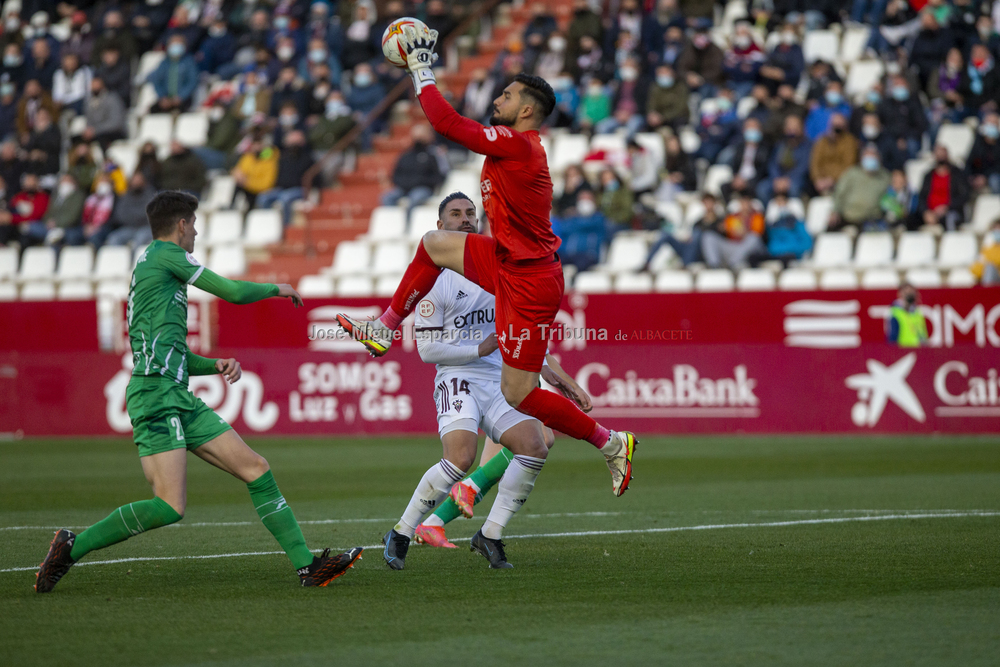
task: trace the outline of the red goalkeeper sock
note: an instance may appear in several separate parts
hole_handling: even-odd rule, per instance
[[[402,321],[413,309],[420,299],[432,289],[441,271],[440,267],[435,264],[420,241],[415,256],[407,268],[401,281],[394,294],[390,308],[386,310],[380,318],[381,322],[391,330],[396,330]]]
[[[611,432],[578,408],[576,404],[559,394],[536,387],[525,397],[517,407],[519,411],[537,419],[549,427],[579,440],[586,440],[599,449],[605,447]]]

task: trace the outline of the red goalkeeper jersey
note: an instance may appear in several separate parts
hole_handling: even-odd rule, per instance
[[[553,191],[546,155],[537,131],[517,132],[505,126],[486,127],[457,113],[432,84],[423,88],[419,98],[426,116],[439,134],[477,153],[487,156],[481,175],[481,186],[483,205],[498,247],[497,254],[501,262],[541,259],[554,255],[561,242],[551,229],[550,213]]]

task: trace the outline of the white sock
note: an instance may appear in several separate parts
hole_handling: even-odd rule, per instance
[[[414,492],[409,503],[400,520],[394,528],[398,533],[412,538],[423,517],[435,509],[446,496],[452,485],[463,478],[465,473],[443,458],[436,464],[427,470]]]
[[[436,527],[443,527],[445,524],[444,520],[439,517],[435,514],[430,514],[422,523],[427,526]]]
[[[527,499],[543,466],[545,459],[541,459],[522,455],[516,455],[498,485],[498,494],[488,517],[481,530],[484,536],[490,539],[499,539],[504,528],[510,519],[523,505]]]
[[[480,485],[476,484],[471,478],[464,481],[463,483],[473,489],[477,495],[481,492]]]
[[[604,447],[599,451],[607,457],[615,456],[621,453],[624,448],[624,445],[621,439],[617,437],[617,433],[611,429],[608,440]]]

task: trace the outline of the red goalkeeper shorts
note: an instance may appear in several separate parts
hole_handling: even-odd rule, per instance
[[[561,262],[555,257],[550,261],[503,263],[497,259],[495,239],[477,234],[469,234],[465,245],[464,276],[496,297],[496,332],[503,361],[512,368],[539,373],[546,354],[552,327],[562,299],[564,284]]]

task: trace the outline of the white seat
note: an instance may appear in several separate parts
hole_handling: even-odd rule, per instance
[[[142,85],[150,74],[155,71],[165,57],[165,51],[147,51],[140,57],[139,62],[135,76],[133,80],[136,85]]]
[[[326,298],[333,297],[335,293],[334,288],[333,280],[330,276],[324,275],[305,275],[300,278],[297,288],[297,290],[303,298]]]
[[[730,32],[735,22],[739,20],[747,17],[747,2],[738,0],[730,0],[725,6],[720,26]]]
[[[615,276],[614,287],[614,291],[621,293],[648,293],[653,291],[653,279],[651,275],[647,273],[622,273]]]
[[[778,285],[779,289],[787,291],[796,291],[815,290],[817,286],[816,274],[811,270],[798,268],[791,268],[783,271],[778,278]]]
[[[336,246],[331,272],[336,277],[357,274],[367,274],[371,260],[371,249],[367,243],[356,241],[343,241]]]
[[[562,134],[555,137],[552,152],[548,154],[549,168],[552,173],[563,173],[569,166],[581,164],[589,151],[589,143],[586,136],[579,134]]]
[[[825,232],[827,228],[831,214],[834,208],[833,197],[822,196],[824,197],[815,197],[810,200],[805,218],[806,227],[809,234],[815,237]]]
[[[133,264],[132,252],[125,246],[102,246],[97,254],[93,275],[95,281],[126,278],[130,275]]]
[[[373,292],[372,281],[369,277],[356,275],[340,278],[337,282],[336,292],[338,296],[353,297],[363,297],[372,296]]]
[[[653,132],[640,132],[633,135],[634,140],[646,150],[651,152],[655,158],[658,169],[662,169],[665,164],[665,149],[663,137],[659,133]]]
[[[817,237],[812,256],[812,265],[822,268],[827,267],[846,266],[851,262],[852,246],[850,237],[841,232],[824,232]]]
[[[774,273],[767,269],[755,268],[747,268],[741,270],[737,276],[736,285],[737,289],[741,291],[770,291],[776,289],[776,282]]]
[[[983,234],[988,230],[994,221],[1000,218],[1000,195],[988,194],[990,195],[980,195],[976,200],[973,211],[971,226],[972,231],[978,234]]]
[[[695,287],[697,291],[732,291],[735,286],[735,281],[732,272],[726,269],[706,269],[698,273],[695,278]]]
[[[134,171],[138,163],[139,158],[138,153],[139,145],[129,142],[113,142],[105,152],[105,159],[112,161],[120,168],[126,177],[130,177]]]
[[[892,263],[893,249],[893,238],[889,232],[867,232],[859,235],[855,251],[854,262],[855,266],[862,268],[886,266]]]
[[[798,220],[805,222],[807,218],[806,212],[801,200],[797,198],[788,198],[786,210]],[[776,201],[773,198],[768,204],[765,210],[765,220],[769,223],[776,222],[778,217],[778,210]],[[829,214],[818,208],[814,214],[818,216],[825,213],[824,220],[828,220]],[[826,200],[831,198],[815,197],[810,202],[811,206],[815,200]],[[819,205],[822,207],[827,202],[821,201]],[[825,222],[823,228],[821,231],[825,231]],[[829,205],[832,206],[832,199]]]
[[[691,126],[683,126],[678,134],[682,149],[685,153],[692,154],[699,150],[701,143],[701,138]]]
[[[975,276],[966,268],[954,268],[949,271],[946,281],[947,287],[958,288],[962,288],[975,286],[978,282]]]
[[[214,247],[209,257],[208,268],[221,276],[229,278],[241,276],[246,272],[246,261],[243,247],[241,243],[234,243]]]
[[[140,86],[137,98],[134,102],[133,109],[136,114],[140,115],[148,113],[150,109],[158,100],[158,96],[153,85],[149,83],[144,83]]]
[[[641,237],[623,234],[619,234],[612,240],[605,263],[598,270],[614,273],[634,272],[642,268],[645,262],[648,249],[645,239]]]
[[[111,279],[102,281],[97,286],[96,294],[99,299],[108,299],[120,301],[124,301],[128,298],[129,288],[129,282],[123,280]]]
[[[240,240],[243,233],[243,214],[237,210],[221,210],[213,212],[208,218],[207,229],[203,243],[211,247],[224,244],[231,244]]]
[[[595,134],[591,139],[589,148],[591,152],[600,151],[604,151],[610,155],[624,153],[626,150],[626,139],[624,135],[614,133],[610,134]]]
[[[409,229],[407,234],[407,238],[412,241],[419,241],[426,233],[437,229],[438,214],[438,210],[436,206],[425,205],[416,207],[411,212]]]
[[[684,225],[687,227],[691,227],[703,218],[706,212],[705,206],[701,200],[695,200],[687,205],[684,215]]]
[[[283,225],[281,213],[274,209],[253,209],[246,215],[244,234],[244,246],[248,248],[262,248],[272,244],[278,243],[282,240],[283,232]]]
[[[56,292],[54,283],[47,281],[31,281],[24,284],[21,289],[20,296],[21,300],[26,301],[46,301],[55,300]]]
[[[716,164],[708,168],[704,181],[703,189],[717,197],[721,197],[721,186],[732,181],[733,177],[733,172],[731,166],[724,164]]]
[[[209,123],[208,113],[203,112],[197,112],[182,113],[178,117],[174,129],[174,138],[180,143],[186,146],[203,146],[206,142],[208,137]]]
[[[375,276],[394,274],[404,271],[412,258],[413,254],[410,249],[410,244],[405,241],[384,241],[378,244],[375,250],[371,273]]]
[[[481,178],[479,172],[475,172],[465,169],[454,169],[448,173],[440,190],[442,197],[446,196],[455,192],[460,192],[470,197],[472,202],[476,205],[479,218],[482,214],[481,189]]]
[[[612,283],[611,276],[607,274],[594,271],[584,271],[576,274],[573,286],[574,290],[585,293],[607,293],[611,292]]]
[[[173,134],[173,115],[166,113],[145,114],[141,119],[138,133],[134,142],[141,144],[149,141],[154,143],[159,146],[165,146],[169,145]]]
[[[978,244],[974,234],[967,232],[946,232],[942,235],[937,264],[942,268],[948,268],[967,267],[975,261],[978,254]]]
[[[936,144],[946,146],[949,152],[949,158],[960,166],[964,166],[975,139],[975,131],[966,123],[947,123],[940,126],[936,139]]]
[[[85,115],[79,115],[73,117],[69,124],[69,134],[72,138],[83,134],[87,126],[87,120]]]
[[[918,288],[937,288],[943,285],[940,271],[935,268],[916,268],[910,269],[906,272],[905,277],[906,282]]]
[[[861,281],[861,287],[865,289],[898,289],[900,282],[899,274],[895,269],[883,268],[873,268],[865,271],[862,276]]]
[[[836,60],[839,50],[839,38],[837,34],[829,30],[811,30],[806,33],[803,45],[803,53],[806,63],[811,63],[818,59],[831,63]]]
[[[844,31],[841,40],[841,45],[839,59],[842,63],[854,63],[863,56],[870,37],[870,29],[863,26],[861,27],[853,27]]]
[[[8,302],[17,300],[18,294],[17,285],[12,282],[0,282],[0,302]]]
[[[380,276],[376,279],[375,292],[375,296],[385,297],[389,297],[393,296],[403,276],[402,272],[396,274],[384,275]]]
[[[202,203],[201,208],[207,211],[212,211],[231,208],[236,188],[236,183],[234,178],[228,174],[213,177],[209,185],[209,194]]]
[[[866,93],[882,78],[884,71],[884,66],[881,60],[862,60],[851,63],[845,83],[845,94],[849,99],[853,99],[860,94]]]
[[[757,100],[752,97],[748,96],[740,99],[736,106],[737,117],[742,120],[746,118],[753,110],[757,108],[758,104]]]
[[[56,280],[60,281],[84,278],[89,278],[93,268],[94,258],[93,248],[87,244],[82,246],[72,246],[64,247],[60,253]]]
[[[658,292],[689,292],[693,290],[694,284],[693,278],[690,272],[682,270],[663,270],[657,274],[655,282],[655,290]]]
[[[667,244],[663,244],[656,253],[650,259],[648,263],[648,270],[656,272],[670,268],[671,260],[677,255],[672,247]]]
[[[56,259],[55,252],[51,247],[29,247],[23,253],[18,280],[22,282],[45,280],[51,280],[55,272]]]
[[[684,221],[684,214],[682,209],[677,202],[672,201],[668,202],[657,202],[655,209],[656,214],[661,218],[669,222],[676,228],[682,226]]]
[[[17,249],[10,247],[0,246],[0,281],[13,280],[17,273],[19,260]]]
[[[821,273],[819,284],[820,288],[826,290],[850,290],[857,289],[859,285],[857,275],[853,270],[841,269],[827,269]]]
[[[393,240],[405,238],[406,232],[406,210],[396,206],[379,206],[374,209],[371,216],[367,233],[367,237],[370,241]]]
[[[895,264],[900,267],[907,268],[930,265],[934,264],[935,250],[935,240],[932,234],[917,232],[906,232],[900,236],[896,254]]]
[[[913,159],[905,161],[904,168],[908,185],[911,190],[915,192],[919,192],[922,186],[925,176],[934,167],[934,159],[926,157]]]
[[[94,292],[92,284],[89,280],[70,280],[59,284],[58,291],[58,299],[62,301],[70,301],[89,300],[94,298]]]

